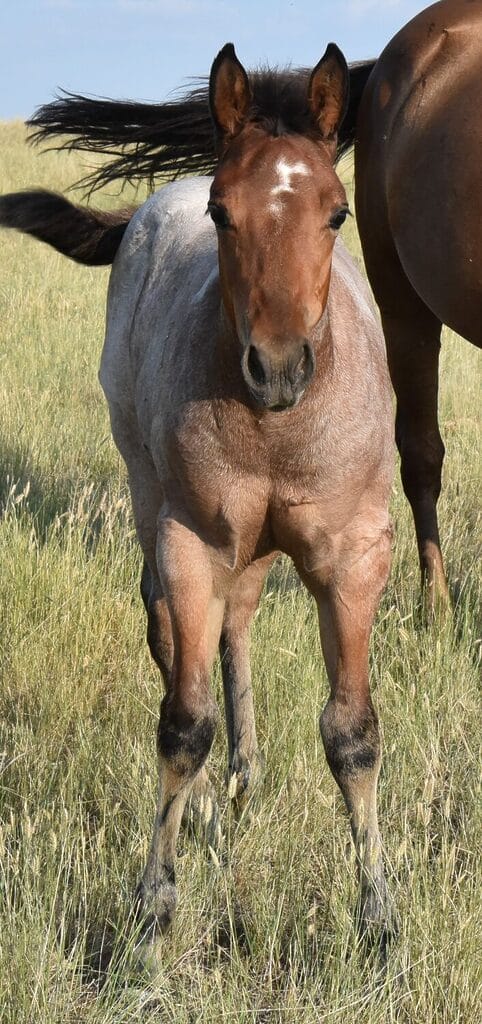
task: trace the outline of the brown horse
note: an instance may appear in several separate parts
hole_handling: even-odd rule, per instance
[[[369,79],[360,107],[355,148],[356,213],[368,276],[381,311],[391,376],[397,399],[396,438],[400,453],[403,485],[414,515],[423,581],[427,583],[428,604],[432,609],[438,597],[447,598],[447,588],[440,546],[436,509],[444,452],[437,419],[438,366],[442,322],[476,345],[482,346],[482,4],[463,0],[442,0],[415,17],[386,47]]]
[[[375,802],[381,751],[378,724],[369,691],[368,648],[372,623],[389,570],[391,534],[387,508],[392,478],[393,448],[390,388],[382,333],[364,281],[336,234],[348,212],[345,191],[333,168],[339,126],[346,107],[349,73],[340,51],[332,43],[309,78],[301,102],[287,89],[280,95],[274,74],[267,114],[253,101],[248,77],[229,43],[214,61],[210,82],[210,105],[219,155],[214,178],[187,179],[167,186],[136,212],[126,230],[127,213],[110,222],[43,193],[4,197],[0,204],[0,219],[37,235],[85,263],[115,258],[109,290],[107,328],[100,378],[109,403],[113,435],[127,466],[137,532],[145,560],[142,588],[148,616],[148,642],[166,683],[158,730],[159,794],[150,853],[137,896],[149,930],[168,926],[177,901],[174,877],[175,848],[181,818],[189,795],[211,798],[205,766],[218,716],[208,679],[216,650],[221,645],[232,794],[245,799],[259,765],[248,652],[248,632],[268,569],[279,550],[288,553],[318,605],[321,641],[331,692],[320,722],[326,757],[349,810],[361,881],[358,915],[360,927],[386,936],[393,919],[384,876]]]

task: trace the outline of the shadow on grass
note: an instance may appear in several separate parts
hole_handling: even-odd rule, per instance
[[[38,523],[40,532],[44,533],[56,518],[64,513],[69,509],[73,495],[81,485],[80,478],[66,478],[60,481],[56,481],[56,485],[47,487],[46,482],[33,463],[29,451],[19,444],[18,448],[9,450],[2,447],[0,454],[0,513],[3,514],[13,494],[17,497],[28,493],[28,507]]]
[[[56,477],[55,481],[46,478],[34,463],[30,452],[20,444],[16,449],[2,448],[0,452],[0,520],[12,505],[27,511],[33,522],[37,541],[41,546],[47,543],[52,528],[72,519],[82,503],[82,513],[86,520],[81,523],[87,552],[93,553],[98,539],[111,512],[106,501],[113,484],[112,476],[93,473],[90,479],[86,478],[85,465],[79,466],[79,472]],[[126,499],[126,505],[130,514],[130,504]]]

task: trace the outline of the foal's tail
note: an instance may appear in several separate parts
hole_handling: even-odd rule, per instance
[[[30,141],[48,143],[55,149],[78,150],[105,154],[107,158],[98,169],[77,183],[93,191],[115,180],[136,182],[141,180],[172,179],[185,174],[211,174],[217,163],[213,127],[209,111],[207,80],[201,80],[173,101],[155,104],[92,98],[68,93],[52,102],[40,107],[28,123],[31,130]],[[348,108],[338,134],[337,157],[341,156],[354,143],[359,103],[367,80],[375,64],[375,59],[348,64],[350,87]],[[266,78],[277,80],[279,93],[290,92],[303,105],[311,71],[305,68],[271,71],[255,70],[249,72],[254,107],[263,108]]]
[[[119,247],[128,224],[135,211],[134,207],[108,212],[77,206],[58,194],[43,190],[19,192],[0,196],[0,226],[14,228],[49,244],[63,254],[82,264],[93,266],[111,264]]]

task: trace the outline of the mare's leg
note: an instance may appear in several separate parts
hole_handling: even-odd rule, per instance
[[[321,642],[330,684],[330,697],[320,717],[320,729],[329,767],[342,793],[349,813],[359,872],[360,886],[357,920],[360,931],[379,932],[379,938],[384,942],[393,922],[390,902],[385,880],[377,815],[377,782],[380,765],[380,741],[377,715],[370,696],[368,669],[369,638],[375,612],[388,575],[390,560],[391,532],[388,528],[377,533],[365,522],[345,532],[338,550],[330,582],[326,582],[326,573],[316,569],[316,552],[312,552],[298,567],[303,580],[315,597],[318,605]]]
[[[425,590],[427,611],[433,612],[438,601],[447,602],[448,592],[441,551],[437,515],[437,503],[440,492],[444,447],[438,426],[438,370],[441,324],[426,307],[417,301],[407,315],[382,313],[390,373],[397,400],[396,425],[396,439],[401,458],[401,473],[403,486],[414,516],[423,586]]]
[[[404,490],[411,505],[415,524],[424,596],[428,611],[432,613],[438,600],[447,603],[448,592],[441,551],[436,508],[441,486],[441,477],[444,449],[438,425],[438,370],[441,324],[415,291],[405,273],[393,241],[386,205],[385,184],[377,179],[384,164],[382,158],[364,167],[361,157],[360,181],[357,186],[357,218],[368,277],[381,312],[390,373],[397,400],[396,425],[396,439],[401,458],[401,473]]]
[[[261,773],[262,760],[258,747],[255,725],[249,651],[249,629],[258,604],[266,574],[277,554],[271,554],[250,565],[237,580],[227,600],[220,643],[221,666],[222,670],[228,743],[228,771],[229,791],[236,804],[237,809],[241,810]]]
[[[217,709],[209,685],[209,675],[219,640],[225,603],[215,595],[211,554],[200,539],[185,526],[173,519],[162,519],[159,525],[157,552],[158,572],[169,609],[174,645],[174,655],[167,693],[162,702],[158,733],[159,789],[152,841],[145,870],[138,891],[139,903],[148,925],[163,929],[171,922],[177,900],[174,873],[176,843],[185,803],[208,755],[213,740],[217,716]]]

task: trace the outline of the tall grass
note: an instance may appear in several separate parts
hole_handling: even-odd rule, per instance
[[[122,1024],[138,1021],[361,1024],[436,1022],[474,1024],[480,1020],[480,842],[478,647],[476,620],[478,602],[477,537],[480,479],[477,475],[478,353],[447,331],[443,343],[441,420],[447,451],[440,515],[448,573],[458,596],[453,619],[424,631],[418,613],[418,578],[413,527],[398,481],[392,497],[396,534],[393,570],[372,637],[372,680],[385,738],[379,809],[390,881],[401,920],[401,935],[384,974],[355,948],[351,914],[355,896],[355,874],[342,803],[324,760],[317,722],[327,691],[313,606],[287,565],[271,578],[255,621],[252,646],[258,730],[267,763],[266,784],[250,818],[235,826],[223,791],[225,740],[221,729],[209,762],[220,793],[226,841],[222,863],[184,835],[179,842],[179,912],[172,934],[163,940],[155,980],[141,977],[135,967],[135,932],[129,919],[131,896],[145,856],[152,818],[155,780],[155,731],[161,683],[145,649],[143,612],[138,594],[140,562],[131,522],[125,475],[112,441],[96,374],[102,339],[107,271],[80,268],[27,238],[3,232],[0,271],[1,342],[0,403],[0,613],[2,637],[0,699],[0,1019],[3,1024]],[[26,148],[20,124],[0,127],[0,191],[38,184],[63,190],[85,170],[78,156],[37,155]],[[345,233],[354,252],[360,254],[353,222]],[[212,682],[221,701],[219,669]]]

